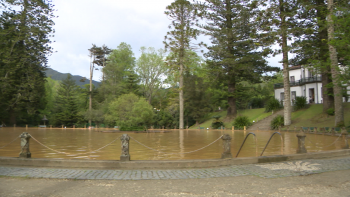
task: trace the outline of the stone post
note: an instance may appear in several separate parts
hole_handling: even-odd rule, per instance
[[[20,135],[21,141],[21,151],[19,155],[19,157],[24,158],[31,158],[31,154],[29,148],[29,139],[31,138],[30,134],[26,133],[28,132],[24,132]]]
[[[224,134],[221,139],[223,140],[223,144],[224,152],[223,151],[221,159],[232,158],[231,149],[231,139],[232,139],[230,135],[228,134]]]
[[[120,161],[130,161],[129,148],[129,142],[130,138],[127,134],[123,134],[121,137],[121,152]]]
[[[307,151],[305,147],[305,138],[306,136],[304,132],[302,131],[301,131],[296,135],[298,139],[298,145],[296,153],[307,153]]]
[[[348,135],[347,131],[345,127],[342,127],[341,134],[343,139],[345,143],[343,147],[341,148],[344,149],[349,149],[349,143],[348,145],[347,135]]]

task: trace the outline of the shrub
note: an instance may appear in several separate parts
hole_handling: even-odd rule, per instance
[[[330,108],[326,110],[326,113],[331,116],[333,116],[335,114],[334,109],[335,108]]]
[[[270,98],[266,104],[265,109],[266,112],[271,112],[269,111],[276,110],[282,108],[282,106],[280,102],[276,99],[275,98],[271,98],[271,100]]]
[[[296,97],[295,101],[294,102],[294,110],[298,110],[301,109],[306,108],[307,104],[307,102],[306,97],[302,96],[300,97]]]
[[[233,125],[235,128],[236,130],[236,128],[239,129],[243,129],[245,125],[248,129],[248,127],[252,125],[252,124],[247,116],[237,116],[234,120]]]
[[[213,129],[218,129],[222,126],[224,126],[224,124],[220,119],[221,116],[218,115],[216,116],[211,117],[215,119],[212,123],[212,125],[211,125]]]
[[[285,125],[284,124],[284,117],[281,115],[279,115],[275,117],[271,122],[271,128],[272,130],[277,129],[281,126]]]

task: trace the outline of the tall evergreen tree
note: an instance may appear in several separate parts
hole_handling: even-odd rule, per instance
[[[335,39],[334,32],[334,23],[333,19],[335,15],[334,14],[334,9],[335,5],[333,0],[327,0],[327,6],[328,12],[327,21],[328,43],[331,65],[331,70],[333,82],[334,99],[335,125],[336,126],[344,126],[344,118],[343,101],[342,96],[343,98],[342,81],[340,75],[340,68],[339,70],[337,51],[333,43],[331,42]]]
[[[267,32],[273,43],[277,43],[280,45],[280,49],[275,52],[278,53],[282,53],[283,57],[282,60],[283,68],[284,90],[284,125],[291,125],[291,112],[292,110],[290,94],[289,68],[289,59],[288,54],[291,49],[291,45],[288,44],[288,40],[290,41],[295,30],[297,16],[298,4],[298,0],[265,0],[261,1],[266,8],[265,10],[261,12],[262,18],[264,22],[261,25],[263,31]]]
[[[56,105],[55,111],[55,115],[54,119],[56,120],[56,125],[64,125],[71,126],[79,121],[81,118],[78,113],[77,98],[77,92],[78,92],[77,88],[79,88],[75,83],[75,82],[70,74],[68,74],[67,78],[62,81],[58,90],[57,91],[57,96],[55,101]]]
[[[175,58],[174,61],[170,61],[174,67],[172,67],[180,73],[178,75],[179,79],[179,129],[184,129],[184,107],[183,84],[183,76],[185,67],[185,63],[186,51],[191,49],[191,40],[196,39],[200,32],[197,29],[193,28],[195,24],[196,20],[196,11],[195,6],[186,0],[177,0],[167,7],[165,13],[172,21],[171,25],[169,25],[170,30],[165,37],[165,42],[164,40],[165,47],[169,49],[173,53]]]
[[[206,22],[202,27],[207,35],[210,36],[212,43],[208,47],[208,52],[204,55],[208,58],[208,64],[210,72],[217,82],[224,82],[227,88],[228,93],[227,98],[228,102],[227,117],[232,118],[236,115],[237,111],[236,105],[237,95],[236,93],[237,89],[236,85],[242,80],[253,81],[260,81],[262,75],[266,72],[270,72],[277,71],[278,69],[267,65],[264,59],[269,53],[268,49],[263,48],[264,44],[262,37],[259,34],[259,29],[255,20],[259,9],[257,1],[243,0],[206,0],[204,4],[200,4],[203,10],[203,16]]]
[[[16,118],[21,116],[23,113],[31,115],[38,114],[38,110],[45,107],[45,103],[41,103],[41,98],[45,91],[44,84],[44,80],[45,76],[44,72],[47,62],[47,55],[51,53],[50,40],[50,35],[53,31],[52,26],[54,24],[52,20],[53,16],[52,4],[48,2],[40,0],[21,0],[15,1],[5,0],[1,1],[2,11],[0,18],[0,115],[1,121],[13,124],[16,123]]]

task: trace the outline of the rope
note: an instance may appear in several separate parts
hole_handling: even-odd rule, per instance
[[[193,151],[181,153],[168,153],[154,149],[143,144],[132,137],[130,135],[129,137],[134,140],[139,144],[149,149],[160,153],[167,154],[187,154],[191,153],[196,152],[203,149],[208,147],[218,141],[223,135],[221,136],[217,139],[215,140],[211,143],[199,149]]]
[[[48,149],[53,151],[57,153],[69,155],[80,155],[92,153],[96,152],[108,146],[113,143],[118,139],[120,139],[121,136],[119,136],[111,142],[104,146],[100,148],[93,151],[82,153],[78,153],[74,154],[65,152],[58,151],[51,148],[43,144],[36,139],[32,136],[30,137],[39,144]]]
[[[20,137],[18,135],[18,137],[14,139],[14,140],[2,147],[0,147],[0,149],[4,148],[9,145],[15,141]]]
[[[312,142],[310,139],[306,138],[310,143],[317,147],[324,148],[326,148],[332,146],[334,143],[335,145],[336,140],[337,142],[338,140],[341,136],[341,134],[333,143],[327,146],[321,147]]]

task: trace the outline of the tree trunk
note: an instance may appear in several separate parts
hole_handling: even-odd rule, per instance
[[[328,40],[327,29],[325,28],[320,24],[319,24],[318,42],[320,51],[319,57],[321,58],[321,71],[322,81],[321,79],[322,87],[323,109],[324,114],[328,109],[333,108],[334,108],[334,105],[333,88],[329,87],[328,86],[327,88],[328,84],[332,83],[331,76],[331,71],[330,66],[328,63],[329,54],[328,56],[329,49],[328,51],[328,46],[323,43],[327,40]],[[318,0],[314,3],[316,3],[317,16],[319,21],[319,23],[323,23],[326,19],[327,13],[327,7],[324,1],[325,0]]]
[[[94,67],[91,59],[90,66],[90,82],[89,97],[89,125],[90,127],[92,122],[91,119],[92,103],[92,83],[93,71],[93,67]],[[92,54],[91,57],[92,59]]]
[[[287,126],[291,124],[291,113],[292,109],[290,97],[290,88],[289,75],[288,58],[288,54],[287,35],[287,31],[285,15],[284,16],[285,11],[283,5],[283,0],[280,0],[280,11],[282,38],[282,43],[283,63],[283,71],[284,91],[284,125]]]
[[[228,85],[228,94],[229,92],[228,100],[228,104],[229,106],[227,110],[227,118],[231,119],[232,118],[235,116],[236,116],[237,112],[236,103],[236,98],[233,96],[236,89],[236,85],[235,82],[231,81],[230,81]]]
[[[334,97],[335,117],[335,126],[340,127],[340,126],[344,126],[344,116],[342,98],[342,91],[339,68],[338,65],[337,53],[336,49],[331,43],[331,42],[334,38],[334,25],[332,17],[333,17],[333,10],[334,4],[333,0],[327,0],[328,4],[327,6],[328,10],[327,22],[328,24],[327,30],[328,34],[328,46],[330,55],[331,65],[331,70],[333,82]]]
[[[180,64],[180,68],[179,85],[179,90],[180,88],[179,95],[179,103],[180,107],[179,122],[179,129],[183,129],[184,127],[184,106],[183,89],[183,67],[182,60]]]

